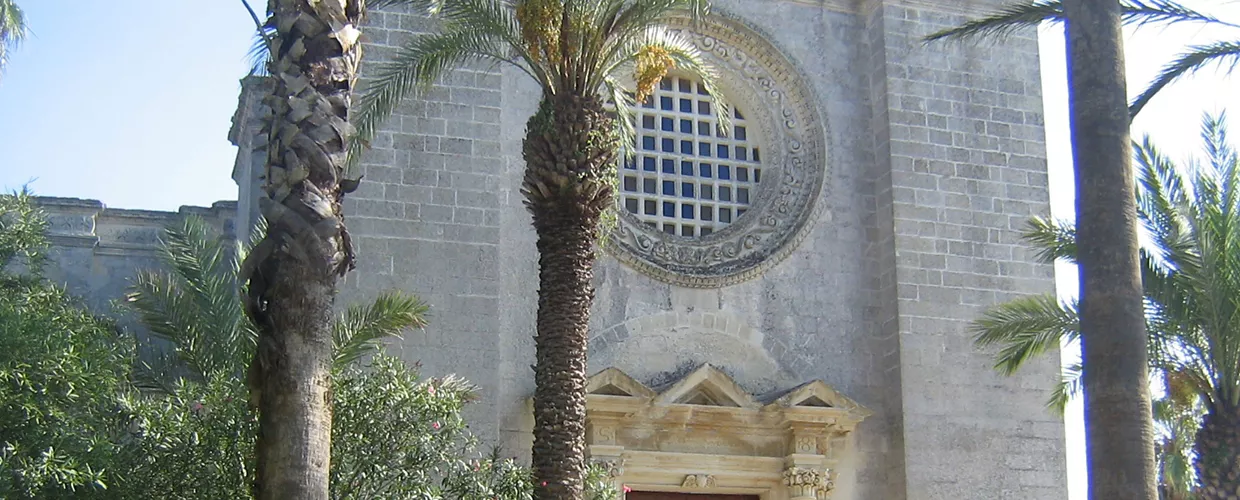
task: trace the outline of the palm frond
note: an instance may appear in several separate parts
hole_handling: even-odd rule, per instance
[[[1053,389],[1051,396],[1046,403],[1046,407],[1051,410],[1057,415],[1062,416],[1068,403],[1082,393],[1082,366],[1079,362],[1063,367],[1063,373],[1060,380]]]
[[[622,160],[629,161],[635,153],[634,145],[637,138],[636,121],[636,108],[637,104],[632,94],[626,92],[622,85],[613,77],[609,77],[604,80],[604,85],[610,97],[610,101],[616,112],[615,126],[617,135],[621,138],[621,146]]]
[[[344,367],[378,348],[384,339],[399,336],[402,331],[411,328],[420,328],[426,325],[426,315],[429,309],[427,305],[415,296],[398,292],[387,292],[380,295],[370,304],[350,306],[336,321],[333,326],[334,366],[338,368]]]
[[[1167,64],[1147,87],[1130,105],[1130,115],[1135,116],[1164,88],[1182,77],[1193,73],[1213,64],[1227,65],[1229,71],[1233,70],[1240,61],[1240,42],[1232,41],[1221,41],[1210,44],[1192,46],[1170,63]]]
[[[932,42],[942,40],[960,40],[978,37],[1006,37],[1017,31],[1037,26],[1044,22],[1061,22],[1064,18],[1063,2],[1056,0],[1040,0],[1030,3],[1015,3],[1007,6],[992,15],[968,21],[957,27],[939,31],[924,37],[924,42]]]
[[[1075,264],[1077,255],[1076,237],[1074,224],[1064,221],[1054,220],[1048,217],[1033,217],[1027,223],[1026,229],[1022,237],[1037,249],[1037,256],[1043,263],[1052,263],[1059,259]]]
[[[957,27],[937,32],[925,37],[926,42],[942,40],[960,40],[978,37],[1006,37],[1020,30],[1037,26],[1045,22],[1058,23],[1066,19],[1062,0],[1039,0],[1031,3],[1018,2],[1007,6],[992,15],[969,21]],[[1191,9],[1171,0],[1122,0],[1120,4],[1124,25],[1139,27],[1151,24],[1171,24],[1187,22],[1195,22],[1235,27],[1236,25],[1207,14]]]
[[[703,57],[700,51],[685,37],[660,26],[649,26],[638,36],[629,39],[627,43],[617,48],[607,62],[603,74],[610,75],[617,73],[620,68],[630,66],[641,49],[648,47],[657,47],[667,52],[675,62],[679,70],[697,77],[712,99],[712,108],[721,131],[728,133],[731,121],[731,108],[723,98],[718,88],[718,77],[714,69]]]
[[[7,66],[9,50],[21,44],[29,34],[29,30],[24,13],[13,0],[0,0],[0,70]]]
[[[363,151],[382,122],[390,117],[404,99],[424,93],[443,75],[450,69],[471,61],[486,60],[516,63],[503,55],[504,45],[493,33],[473,30],[462,30],[415,37],[398,49],[390,61],[378,67],[372,80],[362,95],[355,114],[356,135],[349,148],[349,163],[350,169],[357,164]]]
[[[207,376],[216,373],[235,374],[241,371],[246,355],[254,345],[256,334],[242,313],[239,298],[240,286],[237,280],[238,256],[235,244],[217,233],[201,218],[191,216],[165,230],[160,239],[158,254],[169,271],[164,272],[141,271],[132,282],[126,298],[129,305],[138,311],[140,320],[156,335],[174,343],[177,355],[198,375]]]
[[[1033,357],[1058,348],[1063,340],[1073,340],[1079,337],[1079,318],[1076,303],[1061,304],[1054,295],[1046,294],[1015,299],[990,309],[970,325],[970,331],[974,336],[974,344],[980,347],[1000,346],[996,358],[995,369],[1006,375],[1012,375],[1026,362]]]

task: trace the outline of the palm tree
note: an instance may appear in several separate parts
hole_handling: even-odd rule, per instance
[[[1222,116],[1206,118],[1203,127],[1208,163],[1187,173],[1168,160],[1146,139],[1137,149],[1140,189],[1136,199],[1139,219],[1151,243],[1140,254],[1150,369],[1162,376],[1167,395],[1154,409],[1163,418],[1161,446],[1163,477],[1186,476],[1178,462],[1187,454],[1181,441],[1193,433],[1194,467],[1201,486],[1197,494],[1203,500],[1231,498],[1240,486],[1240,369],[1240,311],[1234,299],[1240,295],[1240,160],[1228,145]],[[1060,304],[1050,295],[1017,300],[994,308],[975,323],[978,345],[999,345],[996,368],[1010,374],[1030,358],[1054,349],[1062,339],[1080,338],[1079,315],[1073,304]],[[1080,249],[1073,226],[1037,218],[1026,236],[1043,250],[1044,258],[1076,262]],[[1060,405],[1078,384],[1070,372],[1057,394],[1062,397],[1051,403]],[[1196,418],[1203,411],[1198,429]],[[1083,360],[1088,372],[1090,359]]]
[[[647,97],[669,69],[674,67],[698,75],[715,97],[713,74],[689,40],[660,27],[659,22],[678,11],[690,12],[695,19],[704,14],[706,0],[421,0],[424,6],[441,20],[440,32],[413,38],[396,52],[391,63],[380,67],[363,98],[356,124],[362,137],[369,137],[402,99],[425,89],[448,69],[465,62],[481,61],[514,65],[531,77],[543,89],[538,111],[528,122],[522,151],[527,165],[521,191],[532,215],[539,253],[539,293],[536,324],[533,466],[539,499],[581,499],[584,464],[585,399],[587,332],[594,291],[591,283],[601,220],[612,207],[616,160],[622,131],[632,130],[627,110]],[[632,70],[636,96],[627,95],[617,77],[621,70]],[[609,99],[625,114],[616,121],[607,107]],[[727,111],[716,103],[716,114],[726,120]]]
[[[1121,32],[1125,16],[1118,0],[1070,0],[1058,5],[1039,0],[1030,5],[1012,7],[998,16],[1007,21],[983,24],[979,21],[948,33],[933,34],[927,39],[956,38],[986,32],[1004,32],[1048,19],[1063,20],[1067,26],[1069,100],[1079,236],[1081,330],[1088,333],[1081,338],[1085,400],[1087,460],[1090,498],[1157,498],[1157,477],[1153,455],[1153,427],[1148,383],[1134,204],[1129,127]],[[1132,0],[1131,8],[1144,8],[1142,0]],[[1160,5],[1174,5],[1162,0],[1149,0]]]
[[[1018,2],[1004,8],[992,15],[967,22],[957,27],[940,31],[928,36],[926,40],[962,39],[980,36],[1004,36],[1022,28],[1035,27],[1043,23],[1059,23],[1065,20],[1064,0],[1037,0],[1033,2]],[[1166,65],[1142,93],[1130,103],[1130,114],[1135,117],[1161,90],[1180,78],[1214,64],[1234,63],[1240,59],[1240,39],[1191,46]],[[1225,21],[1183,6],[1171,0],[1119,0],[1123,24],[1132,26],[1161,25],[1188,22],[1236,28],[1240,28],[1240,24]]]
[[[240,307],[245,285],[239,281],[240,264],[266,231],[266,224],[261,220],[247,242],[232,240],[218,233],[200,217],[190,216],[163,231],[157,254],[167,270],[145,270],[138,273],[130,285],[126,301],[153,335],[169,342],[174,354],[144,367],[141,380],[147,387],[166,389],[169,382],[182,376],[201,381],[218,376],[240,378],[244,376],[246,364],[257,346],[258,331]],[[384,340],[398,335],[406,329],[425,327],[428,308],[418,297],[395,291],[380,293],[370,304],[351,305],[335,317],[332,326],[332,368],[337,371],[379,348]]]
[[[257,329],[257,349],[249,370],[250,398],[259,410],[255,496],[258,500],[283,499],[324,500],[328,497],[331,415],[330,409],[332,308],[338,279],[354,267],[354,256],[341,211],[342,198],[355,184],[344,180],[344,168],[351,132],[348,122],[352,95],[361,58],[360,27],[364,2],[360,0],[268,0],[267,12],[272,29],[268,36],[273,92],[265,102],[271,108],[266,183],[259,207],[271,227],[244,263],[241,276],[248,285],[243,307]]]
[[[7,66],[8,58],[8,51],[14,48],[24,40],[28,33],[24,15],[22,11],[13,0],[0,0],[0,72]]]
[[[1153,453],[1153,427],[1147,369],[1132,169],[1119,3],[1114,0],[1077,0],[1066,3],[1070,121],[1075,178],[1080,281],[1081,339],[1089,495],[1096,499],[1157,499],[1157,476]]]

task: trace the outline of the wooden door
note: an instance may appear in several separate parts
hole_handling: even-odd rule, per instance
[[[625,500],[759,500],[759,497],[755,495],[736,495],[714,494],[698,494],[666,492],[654,492],[632,491],[625,494]]]

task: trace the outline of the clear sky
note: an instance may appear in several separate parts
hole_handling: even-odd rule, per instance
[[[172,210],[183,204],[205,205],[221,199],[235,199],[238,191],[230,176],[235,151],[226,138],[236,106],[240,79],[246,74],[254,24],[239,0],[188,1],[184,0],[19,0],[34,35],[11,55],[11,63],[0,81],[0,188],[9,191],[28,182],[37,194],[101,199],[112,207]]]
[[[236,197],[236,186],[229,177],[235,152],[226,137],[251,43],[252,22],[239,1],[116,0],[108,2],[80,0],[20,0],[35,35],[12,55],[11,64],[0,82],[0,189],[11,190],[29,182],[36,194],[100,199],[111,207],[171,210],[183,204],[202,205]],[[1230,108],[1240,116],[1240,97],[1232,83],[1219,72],[1209,71],[1164,90],[1134,123],[1134,138],[1148,133],[1177,160],[1197,151],[1201,112]],[[1057,217],[1072,218],[1073,201],[1062,30],[1048,27],[1041,30],[1044,93],[1053,211]],[[1146,28],[1127,38],[1130,93],[1135,95],[1182,47],[1216,39],[1240,39],[1240,30],[1182,28]],[[1070,490],[1074,500],[1085,498],[1082,424],[1079,403],[1069,408],[1068,423]],[[1200,0],[1183,2],[1240,21],[1240,7],[1233,2]],[[1058,269],[1061,295],[1075,294],[1075,272],[1062,266]],[[1074,355],[1071,347],[1065,351],[1065,362]]]

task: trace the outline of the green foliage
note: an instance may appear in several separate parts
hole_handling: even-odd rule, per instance
[[[7,265],[22,268],[9,270],[29,275],[38,275],[42,264],[47,258],[46,254],[49,244],[46,235],[48,223],[42,213],[35,205],[29,192],[24,189],[14,193],[0,196],[0,271],[4,271]]]
[[[253,350],[257,333],[242,312],[239,299],[240,285],[237,275],[245,249],[217,234],[201,217],[186,217],[179,225],[166,227],[160,240],[158,255],[169,271],[141,270],[132,282],[127,299],[145,326],[155,335],[171,342],[175,347],[175,354],[197,378],[203,379],[218,375],[227,377],[242,374],[247,364],[246,355]]]
[[[110,322],[93,316],[60,289],[39,278],[36,267],[21,265],[42,261],[47,244],[43,231],[47,223],[26,192],[0,196],[0,279],[0,497],[68,498],[81,496],[105,486],[106,465],[115,451],[114,430],[124,414],[118,400],[125,390],[133,344]]]
[[[243,373],[255,348],[256,330],[240,307],[244,286],[238,278],[241,263],[254,243],[261,240],[265,227],[261,220],[246,245],[225,238],[198,216],[183,218],[180,224],[166,228],[160,239],[159,255],[168,271],[141,271],[133,281],[126,298],[141,320],[155,335],[168,341],[174,346],[175,359],[170,363],[158,363],[144,372],[143,382],[155,387],[165,385],[185,372],[198,381],[217,376],[236,377]],[[339,369],[376,350],[385,339],[397,337],[406,329],[424,327],[428,307],[418,297],[396,291],[382,292],[372,303],[351,305],[339,314],[333,326],[334,366]]]
[[[153,322],[174,345],[182,373],[159,380],[158,391],[139,392],[129,383],[134,353],[131,339],[34,274],[0,273],[0,498],[249,499],[257,425],[239,369],[254,347],[245,325],[231,320],[223,312],[241,313],[223,303],[238,297],[228,286],[236,272],[236,251],[199,221],[190,221],[166,232],[161,253],[173,271],[139,282],[131,304],[159,304],[142,311],[142,319]],[[343,312],[336,328],[337,368],[334,374],[332,499],[404,499],[525,500],[533,497],[530,471],[496,453],[481,454],[460,413],[475,396],[473,387],[456,377],[420,380],[416,371],[392,357],[376,353],[366,367],[357,361],[377,349],[379,341],[408,327],[424,325],[425,306],[410,296],[393,294]],[[0,195],[0,246],[9,260],[37,261],[43,258],[45,221],[28,194]],[[593,468],[588,490],[593,500],[613,500],[614,488]],[[219,325],[235,330],[217,333],[208,329]]]
[[[16,4],[14,0],[0,0],[0,72],[8,64],[8,52],[22,42],[28,34],[28,29],[23,12]]]
[[[254,467],[254,441],[257,430],[257,419],[248,407],[246,387],[235,380],[217,375],[204,382],[181,380],[167,393],[136,395],[126,400],[132,419],[126,428],[122,441],[124,445],[115,465],[114,498],[148,499],[231,500],[249,497],[249,485]]]
[[[363,94],[353,120],[359,138],[350,145],[350,165],[354,165],[379,124],[386,120],[405,98],[417,96],[452,69],[471,63],[506,64],[521,70],[539,84],[546,96],[565,94],[584,95],[605,92],[611,97],[622,95],[622,85],[614,76],[633,68],[640,51],[656,48],[665,52],[680,70],[699,76],[715,102],[714,108],[721,125],[726,127],[731,113],[715,88],[716,73],[687,38],[661,27],[660,23],[677,12],[687,12],[696,18],[706,13],[706,0],[595,0],[575,2],[560,0],[392,0],[384,3],[403,3],[439,18],[439,31],[414,37],[397,49],[391,60],[377,67]],[[628,117],[616,121],[618,135],[632,138],[633,124]],[[559,12],[563,15],[538,16],[531,13]],[[564,50],[554,50],[564,40]]]
[[[527,474],[510,460],[481,456],[475,451],[476,443],[461,415],[464,405],[475,398],[474,388],[461,379],[450,377],[421,381],[417,374],[395,358],[377,354],[366,371],[352,365],[334,379],[331,493],[333,499],[384,499],[458,498],[462,499],[521,498],[523,492],[531,491]]]

